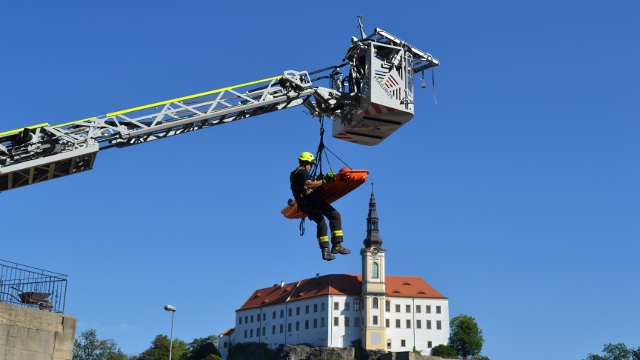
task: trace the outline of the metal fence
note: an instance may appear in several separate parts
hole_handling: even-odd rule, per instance
[[[15,305],[60,313],[64,313],[67,285],[67,275],[53,272],[20,264],[0,259],[0,302],[10,303]]]

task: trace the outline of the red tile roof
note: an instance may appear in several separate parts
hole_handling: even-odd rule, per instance
[[[236,330],[232,328],[228,328],[226,331],[221,334],[220,333],[220,337],[228,335],[230,335]]]
[[[285,284],[281,287],[277,284],[271,287],[256,290],[242,306],[239,310],[255,308],[292,301],[305,299],[323,295],[360,295],[362,291],[362,275],[340,274],[331,274],[315,278],[305,279],[292,283]],[[419,276],[386,276],[385,288],[387,296],[392,297],[437,298],[447,299]]]

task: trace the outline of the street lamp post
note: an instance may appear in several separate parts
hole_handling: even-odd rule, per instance
[[[167,304],[163,308],[167,311],[171,311],[172,313],[171,333],[170,334],[170,343],[169,356],[169,360],[172,360],[172,340],[173,330],[174,320],[174,316],[176,309],[174,306]]]

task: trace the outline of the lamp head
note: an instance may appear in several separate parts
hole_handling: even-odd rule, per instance
[[[171,311],[175,312],[177,310],[174,306],[167,304],[164,307],[164,309],[167,311]]]

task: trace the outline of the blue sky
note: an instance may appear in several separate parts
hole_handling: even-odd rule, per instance
[[[56,124],[281,74],[284,70],[314,70],[339,63],[357,30],[356,15],[363,15],[366,34],[379,26],[441,60],[435,72],[437,105],[430,85],[417,91],[414,120],[375,148],[327,139],[327,146],[353,167],[371,170],[390,275],[419,275],[450,299],[451,317],[464,313],[475,317],[486,338],[483,353],[493,359],[537,359],[542,354],[551,359],[581,359],[610,342],[638,348],[640,249],[639,99],[640,95],[640,4],[633,1],[441,2],[425,1],[397,3],[365,1],[307,3],[290,1],[259,2],[169,1],[54,2],[26,1],[3,4],[0,32],[3,50],[0,59],[1,132],[43,122]],[[77,334],[93,327],[101,338],[113,338],[127,354],[146,350],[155,335],[170,331],[170,314],[161,309],[166,302],[177,307],[174,336],[187,341],[223,331],[234,324],[234,312],[255,289],[323,274],[360,272],[359,248],[364,240],[370,185],[361,187],[335,204],[344,217],[345,245],[355,253],[329,263],[321,260],[310,222],[305,237],[298,236],[298,222],[283,219],[279,212],[289,196],[288,177],[301,151],[315,151],[318,140],[318,122],[297,108],[134,147],[100,152],[93,171],[0,194],[2,217],[0,258],[69,275],[66,312],[78,318]]]

